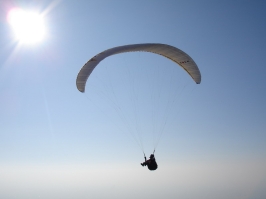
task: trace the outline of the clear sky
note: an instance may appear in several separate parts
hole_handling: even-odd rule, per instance
[[[0,45],[0,199],[27,199],[46,198],[82,199],[86,198],[109,199],[135,198],[202,199],[266,199],[266,194],[266,63],[266,2],[261,0],[250,1],[246,0],[223,1],[191,0],[94,0],[64,0],[60,1],[0,0]],[[76,77],[81,67],[93,56],[107,49],[117,46],[137,43],[162,43],[174,46],[189,54],[197,64],[202,74],[202,82],[198,85],[178,66],[169,60],[150,53],[127,53],[110,57],[101,62],[88,80],[85,94],[79,92],[76,87]],[[16,40],[7,16],[12,7],[37,11],[43,15],[46,32],[43,40],[32,44],[23,44]],[[147,157],[153,150],[152,140],[154,134],[162,134],[155,156],[159,166],[158,170],[152,172],[140,165],[143,160],[143,154],[134,137],[140,135]]]

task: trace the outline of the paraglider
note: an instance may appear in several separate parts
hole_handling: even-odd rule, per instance
[[[147,166],[149,170],[156,170],[158,167],[157,163],[155,159],[154,154],[152,154],[151,153],[150,158],[148,161],[145,155],[144,158],[145,158],[145,162],[141,163],[142,166]]]
[[[200,84],[201,80],[201,75],[199,69],[193,59],[187,54],[181,50],[175,47],[168,45],[164,44],[152,43],[145,43],[143,44],[136,44],[120,46],[108,49],[96,55],[89,60],[81,69],[78,74],[76,81],[76,85],[78,90],[83,93],[85,92],[86,83],[89,77],[95,68],[101,61],[110,56],[122,53],[131,52],[148,52],[157,54],[167,58],[174,62],[187,72],[196,84]],[[150,155],[150,159],[148,161],[145,156],[144,149],[143,151],[145,159],[145,162],[141,163],[142,166],[147,166],[149,170],[156,170],[158,167],[154,155],[154,153]],[[157,147],[154,147],[154,151],[155,149]]]

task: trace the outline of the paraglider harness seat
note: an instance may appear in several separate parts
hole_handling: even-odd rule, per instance
[[[145,160],[146,161],[140,164],[143,166],[147,166],[149,170],[155,170],[159,167],[158,166],[156,162],[155,158],[153,154],[151,154],[150,157],[149,161],[148,159],[147,161],[146,156],[144,156]]]

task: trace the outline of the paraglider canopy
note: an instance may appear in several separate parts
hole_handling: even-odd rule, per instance
[[[175,47],[169,45],[163,44],[147,43],[145,44],[136,44],[120,46],[109,49],[102,52],[98,54],[93,57],[83,66],[78,74],[76,81],[77,88],[81,92],[85,92],[85,88],[87,80],[90,75],[96,66],[104,59],[109,56],[121,53],[141,51],[154,53],[165,57],[173,61],[184,69],[192,78],[198,85],[201,81],[201,75],[199,70],[196,64],[192,58],[187,54],[181,50]]]

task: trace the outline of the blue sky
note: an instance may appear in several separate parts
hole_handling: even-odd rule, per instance
[[[54,1],[13,1],[1,0],[0,75],[0,198],[6,199],[21,198],[63,198],[67,199],[78,198],[169,198],[206,199],[210,198],[225,199],[262,199],[266,198],[266,104],[265,56],[266,50],[266,3],[262,1],[155,1],[124,1],[120,0],[108,1],[74,1],[70,0]],[[100,63],[88,80],[85,94],[80,93],[76,88],[75,80],[80,68],[93,56],[104,50],[117,46],[137,43],[165,43],[179,48],[187,53],[195,60],[202,74],[202,82],[198,85],[179,67],[165,58],[148,53],[127,53],[110,57]],[[7,13],[13,7],[38,10],[45,13],[47,32],[46,38],[42,42],[35,45],[25,45],[18,47],[7,19]],[[141,133],[146,156],[153,152],[152,133],[164,133],[155,154],[159,167],[154,173],[139,165],[143,160],[143,154],[133,137]],[[171,108],[166,108],[169,99],[174,100],[169,104]],[[113,100],[121,110],[113,107]],[[150,100],[154,93],[158,96]]]

